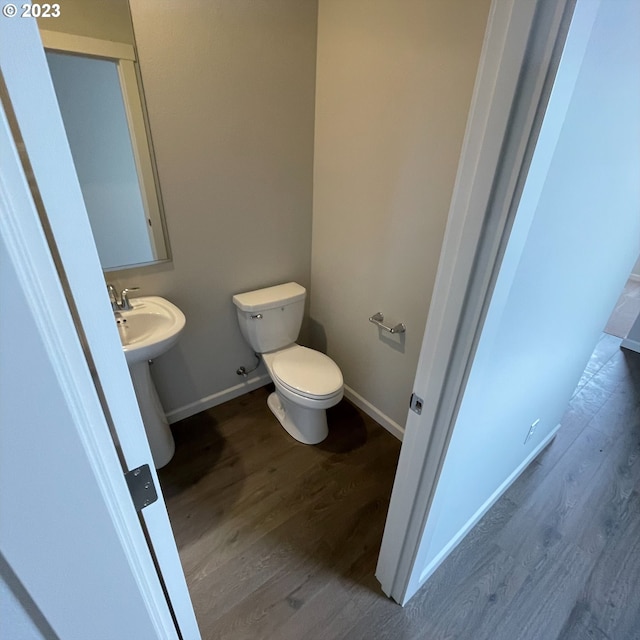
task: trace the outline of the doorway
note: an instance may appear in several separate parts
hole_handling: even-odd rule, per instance
[[[638,253],[637,179],[639,160],[636,147],[639,100],[635,69],[638,18],[635,3],[578,2],[570,32],[582,31],[578,46],[571,44],[571,33],[561,62],[574,68],[563,80],[560,69],[535,153],[545,156],[543,163],[527,165],[514,201],[492,203],[484,223],[492,229],[483,240],[488,244],[506,228],[496,221],[510,206],[513,224],[504,254],[487,265],[476,256],[475,281],[481,281],[492,268],[499,269],[484,317],[464,322],[472,310],[481,309],[482,285],[462,277],[463,292],[470,281],[462,321],[450,331],[428,325],[423,346],[425,373],[417,372],[416,386],[424,375],[423,392],[428,394],[439,372],[429,364],[437,353],[454,370],[424,406],[434,405],[426,418],[409,418],[405,443],[411,441],[411,453],[402,451],[396,491],[404,497],[395,501],[398,514],[405,508],[408,533],[388,526],[382,546],[392,548],[399,533],[410,551],[405,558],[408,581],[390,573],[381,558],[379,574],[393,596],[406,602],[506,489],[555,436],[566,403],[615,302],[614,292],[620,291]],[[465,257],[452,250],[445,302]],[[625,34],[613,48],[608,35],[612,29]],[[619,244],[615,230],[627,229],[626,243]],[[564,106],[554,114],[553,101],[560,94]],[[412,486],[407,478],[416,477],[418,468],[424,476]],[[456,365],[456,340],[462,355]],[[630,109],[618,112],[620,100]],[[500,184],[495,189],[502,196]]]

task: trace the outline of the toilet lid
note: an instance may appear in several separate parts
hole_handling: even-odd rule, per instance
[[[327,356],[317,351],[299,346],[278,354],[274,359],[272,365],[273,375],[284,385],[296,393],[307,396],[320,397],[333,395],[343,387],[343,380],[341,372],[337,365]]]

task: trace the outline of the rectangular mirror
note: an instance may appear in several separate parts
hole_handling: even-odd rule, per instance
[[[169,260],[169,249],[161,197],[140,77],[136,61],[133,31],[127,0],[66,0],[59,19],[39,19],[40,30],[53,82],[103,270],[117,270]]]

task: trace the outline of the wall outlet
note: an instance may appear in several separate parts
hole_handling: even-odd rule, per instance
[[[531,425],[526,436],[523,444],[526,444],[530,438],[531,438],[534,433],[537,426],[540,421],[540,419],[536,419]]]

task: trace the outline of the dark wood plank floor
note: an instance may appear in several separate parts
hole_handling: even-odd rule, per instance
[[[346,401],[330,411],[330,437],[316,448],[298,444],[284,432],[266,408],[266,390],[262,389],[174,425],[177,447],[175,459],[159,473],[203,639],[337,640],[341,639],[472,640],[640,640],[640,355],[621,352],[619,339],[603,334],[571,401],[558,436],[495,505],[404,609],[382,595],[374,574],[400,443]]]

